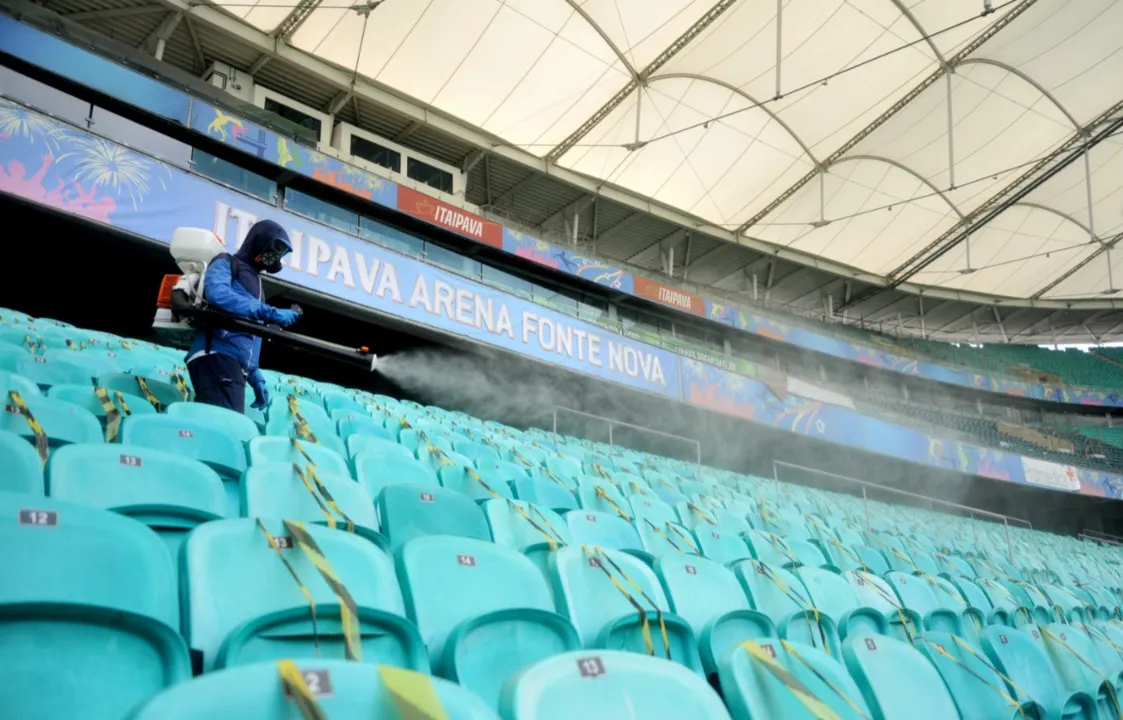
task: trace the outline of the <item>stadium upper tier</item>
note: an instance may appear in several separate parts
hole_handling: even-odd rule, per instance
[[[421,220],[489,248],[478,260],[404,233],[387,232],[371,214],[280,185],[275,180],[133,124],[107,117],[91,127],[153,155],[142,162],[150,166],[157,158],[174,166],[188,167],[269,203],[283,202],[286,208],[370,241],[383,244],[566,313],[729,369],[738,369],[738,359],[723,340],[731,328],[812,351],[908,375],[969,388],[1055,402],[1122,407],[1120,366],[1085,355],[1060,355],[1041,350],[987,346],[980,350],[887,336],[846,325],[823,323],[695,295],[665,279],[656,280],[637,270],[625,270],[601,259],[518,233],[464,207],[440,199],[428,185],[412,183],[422,191],[391,182],[382,174],[359,167],[348,154],[344,162],[217,106],[8,18],[1,18],[0,50],[51,72],[194,131],[192,143],[204,137],[244,154],[246,164],[263,162],[363,200]],[[535,265],[601,285],[600,296],[591,291],[547,288],[487,265],[488,251],[498,251]],[[91,111],[75,109],[59,92],[12,73],[7,76],[5,93],[86,127]],[[663,321],[641,312],[632,319],[622,310],[613,317],[604,293],[613,298],[628,294],[680,315],[681,323]],[[7,110],[24,137],[32,128],[24,124],[22,108]],[[4,190],[20,194],[22,185],[12,182]],[[255,110],[257,118],[281,116]]]
[[[532,428],[523,428],[302,377],[266,372],[274,398],[265,412],[237,413],[192,402],[179,351],[4,310],[1,317],[35,346],[0,353],[0,362],[29,374],[4,373],[5,406],[0,441],[0,545],[20,550],[0,555],[0,661],[6,672],[0,704],[11,718],[118,720],[409,718],[508,720],[638,717],[713,720],[909,718],[913,720],[1011,720],[1023,711],[1091,720],[1116,716],[1123,669],[1123,550],[1090,541],[805,488]]]

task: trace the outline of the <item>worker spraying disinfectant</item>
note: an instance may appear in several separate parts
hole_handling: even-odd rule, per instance
[[[264,303],[261,273],[276,274],[282,270],[282,260],[292,249],[286,230],[273,220],[262,220],[252,225],[240,249],[233,255],[226,253],[224,244],[212,231],[196,228],[178,228],[173,235],[170,251],[184,274],[166,276],[160,292],[153,329],[167,341],[180,346],[188,345],[187,366],[197,401],[244,412],[246,381],[254,390],[253,408],[263,409],[270,402],[268,384],[258,365],[263,338],[343,362],[360,365],[373,371],[378,358],[366,348],[352,349],[279,329],[292,325],[303,314],[298,305],[286,310]]]
[[[289,327],[301,316],[298,305],[286,310],[264,303],[260,273],[277,274],[282,268],[282,260],[292,249],[287,232],[273,220],[260,220],[251,227],[240,249],[233,255],[223,253],[211,260],[203,279],[202,298],[210,308],[257,323]],[[186,362],[197,401],[244,413],[246,380],[254,390],[254,401],[251,407],[261,409],[268,404],[270,397],[266,379],[258,367],[262,340],[252,335],[209,325],[198,330],[188,352]]]

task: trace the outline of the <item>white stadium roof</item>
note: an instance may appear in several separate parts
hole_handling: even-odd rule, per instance
[[[640,194],[719,227],[891,278],[1033,165],[1089,133],[1123,101],[1123,2],[1104,0],[999,3],[988,15],[981,0],[385,0],[355,9],[323,2],[309,12],[288,38],[294,46],[403,93],[542,158]],[[1105,251],[1123,229],[1123,138],[1119,132],[1064,170],[912,276],[916,283],[1022,298],[1094,297],[1123,275],[1123,253]],[[288,18],[296,0],[218,0],[218,4],[269,34]]]
[[[166,42],[159,71],[180,70],[199,78],[214,59],[249,72],[265,86],[466,171],[465,199],[491,216],[554,241],[563,233],[584,251],[679,282],[697,292],[942,339],[999,342],[1096,342],[1123,339],[1123,248],[1111,250],[1123,236],[1123,0],[380,0],[45,0],[0,0],[17,12],[90,41],[152,52]]]

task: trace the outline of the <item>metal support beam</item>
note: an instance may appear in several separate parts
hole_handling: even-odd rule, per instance
[[[150,4],[130,7],[75,12],[61,15],[63,19],[79,22],[90,20],[104,20],[167,12],[168,6],[161,4]]]
[[[1004,342],[1009,343],[1009,338],[1005,329],[1004,323],[997,306],[992,306],[992,310],[997,324],[1003,338]]]
[[[596,201],[596,195],[582,195],[582,196],[552,214],[538,223],[539,227],[546,229],[554,228],[559,224],[565,222],[567,218],[579,215],[583,212]]]
[[[344,107],[348,100],[350,100],[353,94],[353,91],[341,91],[330,101],[328,106],[326,109],[328,115],[334,116]]]
[[[485,152],[479,148],[470,152],[461,160],[460,167],[462,173],[467,174],[471,172],[483,159]]]
[[[622,65],[632,73],[631,80],[566,138],[549,152],[545,157],[548,164],[556,164],[561,157],[576,145],[606,117],[642,86],[647,78],[653,75],[731,7],[737,4],[738,0],[718,0],[714,6],[641,71],[636,71],[599,26],[595,23],[575,0],[566,0],[576,12],[581,15],[600,35],[621,60]]]
[[[630,214],[614,225],[606,229],[600,233],[599,237],[595,238],[598,241],[603,240],[643,219],[646,215],[641,212],[635,212]]]
[[[508,189],[492,200],[489,204],[495,206],[501,206],[509,200],[514,199],[518,192],[525,189],[533,184],[543,177],[541,174],[532,171],[524,176]]]
[[[181,12],[172,11],[167,14],[145,39],[140,46],[142,50],[152,53],[156,60],[162,60],[167,41],[175,31],[184,16]]]
[[[199,66],[199,72],[205,72],[208,67],[202,48],[201,44],[194,26],[190,18],[184,16],[184,24],[187,30],[192,47],[195,55],[195,59]]]
[[[262,54],[250,66],[247,71],[251,76],[254,75],[262,69],[272,58],[272,56],[267,54]]]
[[[677,228],[673,232],[641,250],[627,259],[626,262],[630,264],[643,264],[650,260],[652,255],[657,253],[662,254],[670,247],[674,246],[684,238],[688,236],[688,231],[682,228]]]
[[[419,121],[413,121],[406,127],[395,135],[392,139],[396,142],[402,142],[408,139],[417,132],[424,127],[424,123]]]
[[[687,230],[686,239],[686,243],[683,264],[682,280],[686,280],[690,268],[692,245],[692,234]]]

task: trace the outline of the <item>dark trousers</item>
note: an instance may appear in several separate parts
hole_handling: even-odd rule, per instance
[[[195,401],[226,408],[244,415],[245,405],[245,392],[246,378],[239,362],[234,358],[218,353],[211,353],[197,358],[189,362],[187,366],[195,394]]]

